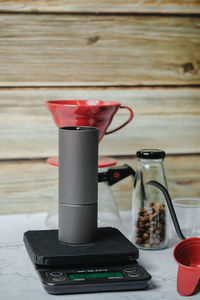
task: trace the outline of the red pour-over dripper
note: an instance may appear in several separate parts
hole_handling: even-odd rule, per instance
[[[105,134],[109,134],[114,132],[120,129],[129,123],[133,118],[133,112],[131,108],[127,106],[122,106],[119,102],[98,100],[56,100],[52,101],[47,101],[46,104],[51,113],[56,124],[59,128],[69,126],[87,126],[96,127],[98,130],[99,142]],[[106,131],[118,109],[128,109],[130,113],[129,118],[123,124],[116,128],[110,131]]]
[[[168,192],[163,185],[156,181],[150,181],[146,184],[150,184],[160,189],[163,193],[165,197],[169,210],[170,214],[176,230],[177,234],[182,241],[176,245],[173,254],[175,259],[179,266],[177,278],[177,290],[180,295],[187,296],[191,295],[194,293],[200,279],[200,238],[198,237],[185,238],[182,232],[178,222],[172,202]]]
[[[98,130],[98,137],[100,142],[104,135],[110,134],[120,129],[128,124],[132,120],[134,115],[132,109],[127,106],[123,106],[118,102],[113,101],[93,100],[53,100],[46,102],[47,108],[49,109],[58,128],[64,127],[75,126],[85,126],[96,127]],[[112,120],[118,109],[128,109],[130,114],[128,119],[123,124],[116,128],[108,132],[107,129],[112,121]],[[50,165],[58,166],[58,157],[50,157],[47,161]],[[105,158],[99,160],[99,167],[105,164]],[[109,165],[111,162],[112,158],[109,158]]]

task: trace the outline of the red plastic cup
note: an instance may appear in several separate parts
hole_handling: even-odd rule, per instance
[[[163,185],[156,181],[151,180],[147,183],[152,185],[160,189],[163,193],[165,197],[172,220],[177,234],[182,241],[176,245],[175,249],[173,254],[175,259],[179,266],[177,278],[177,290],[180,295],[187,296],[191,295],[194,293],[200,279],[200,237],[185,238],[181,230],[170,196],[167,190]],[[191,217],[192,219],[192,214]]]
[[[56,124],[59,128],[69,126],[90,126],[98,128],[99,134],[99,142],[105,134],[109,134],[114,132],[120,129],[128,124],[133,118],[133,112],[131,108],[127,106],[122,106],[120,102],[97,100],[56,100],[52,101],[47,101],[46,104],[51,113]],[[125,109],[129,110],[129,117],[123,124],[116,128],[110,131],[106,131],[111,122],[114,116],[118,109]]]
[[[183,240],[178,244],[176,246],[173,254],[175,259],[179,266],[177,278],[177,291],[178,291],[180,295],[187,296],[192,295],[194,292],[200,279],[200,238],[196,237],[192,238],[188,238],[184,240]]]

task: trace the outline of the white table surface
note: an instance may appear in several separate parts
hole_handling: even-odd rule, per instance
[[[152,279],[151,283],[147,289],[142,291],[116,292],[108,293],[99,293],[67,295],[61,295],[57,296],[47,294],[43,288],[25,249],[23,242],[23,233],[28,230],[45,229],[45,213],[41,214],[10,215],[0,216],[0,300],[14,300],[18,299],[37,300],[54,299],[87,300],[109,299],[110,300],[134,300],[179,299],[184,299],[176,292],[176,279],[178,267],[172,256],[174,243],[166,249],[157,251],[140,250],[140,254],[139,263],[152,275]],[[125,231],[129,238],[130,224],[130,212],[123,212],[121,214],[125,227]],[[200,292],[192,297],[192,299],[200,299]]]

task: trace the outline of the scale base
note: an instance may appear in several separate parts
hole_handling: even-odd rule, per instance
[[[46,291],[51,294],[72,294],[77,293],[100,292],[117,291],[145,289],[151,278],[150,274],[139,265],[136,261],[139,255],[139,251],[119,230],[109,227],[104,228],[99,228],[96,242],[85,244],[67,244],[63,243],[58,240],[58,230],[27,231],[24,235],[24,241],[26,248]]]

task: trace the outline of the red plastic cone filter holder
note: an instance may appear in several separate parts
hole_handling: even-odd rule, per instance
[[[200,279],[200,238],[196,237],[192,238],[188,238],[182,241],[178,244],[176,246],[174,250],[174,257],[179,266],[177,278],[177,291],[178,291],[180,295],[187,296],[192,295],[194,292]]]
[[[47,101],[46,104],[51,113],[56,124],[59,128],[63,127],[74,126],[90,126],[98,128],[98,134],[99,142],[105,134],[109,134],[114,132],[120,129],[129,123],[133,118],[133,112],[131,108],[127,106],[122,106],[121,103],[113,101],[93,100],[57,100],[53,101]],[[125,109],[129,110],[129,118],[122,124],[118,127],[110,131],[106,131],[111,122],[114,116],[118,109]]]
[[[127,106],[122,106],[121,103],[113,101],[93,100],[54,100],[50,101],[46,101],[46,105],[53,117],[54,121],[58,128],[73,126],[85,126],[94,127],[98,129],[98,137],[99,143],[104,135],[110,134],[121,129],[123,127],[127,125],[133,118],[134,114],[131,108]],[[129,116],[127,120],[122,124],[118,127],[110,131],[106,131],[112,121],[114,116],[119,109],[127,109],[129,112]],[[47,161],[50,165],[58,166],[58,157],[50,157]],[[99,167],[103,167],[105,159],[99,161]],[[109,161],[109,166],[112,165]]]

